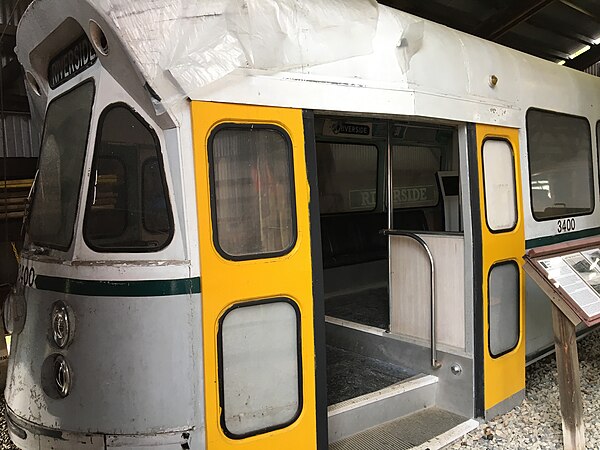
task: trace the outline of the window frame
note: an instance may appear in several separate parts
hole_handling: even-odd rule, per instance
[[[90,107],[90,114],[87,128],[85,145],[83,149],[84,153],[81,173],[79,178],[79,182],[77,198],[77,204],[80,205],[82,196],[82,190],[84,175],[86,167],[86,159],[90,142],[90,132],[92,129],[92,119],[94,116],[94,109],[96,105],[96,85],[94,77],[88,77],[83,81],[52,99],[48,104],[44,112],[44,124],[41,136],[40,145],[40,149],[36,171],[40,171],[40,165],[42,157],[42,152],[44,140],[46,136],[48,122],[47,115],[50,108],[56,101],[68,95],[87,83],[91,83],[92,87],[92,101]],[[30,232],[30,227],[28,227],[27,234],[30,242],[39,247],[46,247],[63,252],[67,252],[73,244],[78,221],[78,216],[81,212],[81,208],[75,208],[75,217],[72,228],[68,245],[62,246],[46,243],[33,239]],[[35,191],[37,187],[34,182],[33,188],[34,192],[30,209],[33,213],[35,206]]]
[[[288,132],[279,125],[267,123],[244,123],[224,122],[211,129],[207,143],[207,149],[209,168],[210,204],[212,231],[212,239],[214,247],[220,256],[226,260],[238,262],[282,257],[292,252],[296,246],[298,239],[298,215],[296,201],[294,158],[293,144]],[[273,131],[281,135],[286,145],[286,151],[288,158],[288,174],[290,186],[290,207],[292,214],[291,219],[291,228],[292,238],[288,246],[280,251],[263,253],[254,253],[242,255],[232,255],[226,252],[220,245],[217,218],[217,207],[215,171],[215,161],[213,151],[215,137],[223,130],[268,130]]]
[[[487,309],[488,341],[487,349],[489,354],[492,359],[497,359],[514,351],[519,345],[522,340],[521,313],[522,292],[521,291],[521,278],[522,276],[520,267],[517,261],[511,259],[494,263],[489,269],[487,275],[487,298],[486,305]],[[519,295],[517,303],[517,326],[516,328],[518,332],[516,341],[513,346],[498,354],[493,354],[491,347],[491,326],[490,281],[492,272],[497,267],[504,266],[506,265],[510,265],[516,268],[517,278],[517,291]]]
[[[288,297],[274,297],[257,300],[237,303],[231,306],[219,317],[217,335],[218,380],[219,404],[221,406],[220,419],[221,428],[225,435],[231,439],[238,440],[267,433],[273,431],[286,428],[296,422],[302,413],[304,405],[303,400],[303,381],[302,348],[301,313],[298,304]],[[236,434],[229,431],[226,425],[225,408],[225,395],[223,357],[223,323],[228,314],[237,309],[247,307],[271,304],[274,303],[285,303],[292,306],[296,315],[296,326],[298,377],[298,407],[296,413],[291,419],[284,423],[256,430],[252,432],[240,434]]]
[[[520,221],[518,199],[517,181],[516,164],[515,151],[511,141],[505,138],[489,136],[484,139],[481,145],[481,162],[482,170],[483,192],[484,208],[486,225],[491,234],[497,234],[506,233],[514,231],[517,227]],[[512,227],[499,229],[492,229],[488,220],[488,203],[486,193],[485,151],[484,153],[485,144],[489,141],[498,141],[507,143],[511,151],[512,170],[514,194],[515,221]]]
[[[121,101],[107,105],[101,113],[98,119],[94,144],[90,174],[88,178],[88,189],[82,230],[82,234],[85,244],[92,250],[98,253],[155,253],[164,249],[172,242],[175,232],[175,228],[172,205],[167,180],[161,143],[158,135],[152,125],[141,116],[131,105]],[[156,247],[130,248],[117,247],[107,248],[99,247],[90,242],[86,232],[86,226],[88,222],[93,198],[93,192],[92,175],[97,168],[97,163],[96,150],[100,145],[105,118],[112,110],[118,108],[124,108],[130,112],[150,133],[154,142],[165,198],[170,230],[168,237],[161,246]],[[142,193],[141,176],[140,178],[140,194]]]
[[[527,108],[525,119],[525,123],[527,146],[528,180],[529,192],[529,204],[532,217],[537,223],[560,220],[566,218],[582,217],[594,214],[596,197],[595,193],[596,187],[594,180],[594,159],[591,122],[587,117],[534,107]],[[591,209],[587,212],[576,214],[571,214],[556,216],[545,218],[538,218],[534,212],[532,183],[531,176],[531,137],[529,121],[529,116],[531,112],[540,112],[557,116],[580,119],[584,119],[588,125],[587,128],[589,135],[589,148],[590,162],[589,173],[592,179],[590,192],[591,198]]]

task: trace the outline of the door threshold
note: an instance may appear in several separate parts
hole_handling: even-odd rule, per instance
[[[351,321],[330,316],[325,316],[325,322],[335,325],[356,330],[375,335],[382,336],[389,334],[387,330],[380,328]]]

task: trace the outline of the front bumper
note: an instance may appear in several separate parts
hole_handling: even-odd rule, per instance
[[[77,449],[88,450],[104,450],[116,448],[142,450],[174,450],[191,449],[190,436],[193,430],[178,431],[162,433],[138,435],[111,435],[95,433],[76,433],[43,427],[22,419],[7,408],[6,417],[7,428],[11,439],[21,450],[44,450],[48,449],[59,450],[73,450]]]

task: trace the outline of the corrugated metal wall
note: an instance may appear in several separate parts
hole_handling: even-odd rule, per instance
[[[600,76],[600,62],[598,62],[586,69],[585,70],[584,72],[597,76]]]
[[[10,157],[37,157],[37,149],[33,150],[31,142],[31,123],[29,115],[19,114],[8,114],[4,117],[0,110],[0,158],[5,156]],[[32,0],[0,0],[0,35],[3,33],[5,25],[17,26],[20,19]],[[3,66],[16,56],[13,55],[0,55],[0,62]],[[6,129],[6,152],[3,147],[5,139],[3,133]],[[3,126],[2,120],[6,121]]]
[[[7,115],[7,113],[4,126],[2,126],[2,116],[0,116],[0,157],[37,157],[38,153],[37,149],[33,149],[31,143],[31,131],[30,116],[22,114]],[[6,154],[3,148],[4,142],[3,133],[5,128],[6,130],[6,145],[7,143]]]

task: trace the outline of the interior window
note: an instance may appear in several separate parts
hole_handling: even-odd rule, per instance
[[[374,210],[376,206],[378,149],[375,145],[369,145],[342,143],[333,143],[317,142],[317,158],[320,210],[322,214],[368,211]]]
[[[80,185],[87,142],[94,95],[94,83],[90,80],[52,101],[48,107],[39,161],[39,171],[36,181],[30,218],[29,237],[34,243],[66,251],[71,244],[79,197]]]
[[[143,120],[125,104],[110,105],[100,118],[98,136],[94,156],[88,199],[88,207],[84,224],[84,237],[90,248],[99,251],[155,251],[167,245],[173,234],[172,220],[163,169],[159,143],[155,133]]]
[[[538,221],[567,216],[581,215],[592,212],[594,203],[591,135],[589,123],[585,118],[531,109],[527,114],[527,132],[531,194],[533,215]]]
[[[439,200],[439,196],[436,178],[436,173],[441,169],[441,149],[437,147],[413,145],[393,145],[393,178],[394,186],[393,193],[394,197],[393,202],[395,208],[419,208],[436,206]]]

